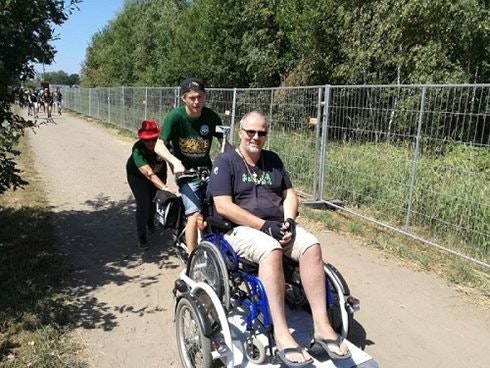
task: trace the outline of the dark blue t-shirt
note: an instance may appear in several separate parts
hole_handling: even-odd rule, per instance
[[[291,181],[282,161],[277,154],[271,151],[263,150],[261,160],[257,163],[255,167],[248,166],[248,171],[246,164],[240,155],[234,150],[230,150],[220,155],[215,159],[210,178],[208,189],[208,193],[211,197],[224,195],[231,196],[234,203],[258,217],[265,220],[283,220],[283,191],[292,187]]]

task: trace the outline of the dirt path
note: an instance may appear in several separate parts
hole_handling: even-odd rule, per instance
[[[45,126],[29,136],[36,158],[35,166],[47,182],[49,199],[56,216],[59,244],[68,265],[68,280],[77,328],[74,335],[86,348],[86,355],[91,366],[99,368],[130,367],[157,367],[180,366],[174,335],[172,286],[182,266],[165,243],[165,234],[154,235],[152,248],[146,252],[139,251],[136,244],[134,217],[134,202],[125,178],[124,166],[134,141],[119,138],[109,130],[68,115],[54,118],[57,124]],[[325,247],[325,257],[344,274],[354,295],[361,299],[362,311],[355,316],[358,323],[355,341],[374,357],[381,367],[462,367],[481,368],[489,366],[490,326],[489,313],[474,305],[436,276],[407,269],[396,262],[334,233],[317,234]]]

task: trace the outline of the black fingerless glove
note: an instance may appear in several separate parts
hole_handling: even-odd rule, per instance
[[[284,224],[278,221],[265,221],[264,225],[262,226],[260,230],[270,236],[277,240],[281,240],[283,238],[284,232],[282,228],[283,225]]]
[[[288,223],[289,225],[288,229],[285,231],[289,231],[291,233],[292,237],[295,237],[296,227],[296,221],[291,218],[287,218],[284,222],[284,224]]]

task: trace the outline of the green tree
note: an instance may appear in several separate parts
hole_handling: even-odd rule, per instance
[[[26,183],[21,177],[14,160],[15,156],[21,154],[15,148],[25,129],[37,126],[37,122],[27,121],[13,113],[10,108],[13,101],[13,91],[12,87],[18,84],[19,79],[27,79],[34,76],[33,63],[43,62],[49,65],[53,60],[56,51],[49,42],[53,40],[54,30],[51,25],[61,25],[75,9],[80,0],[63,1],[59,0],[10,0],[1,2],[0,9],[0,194],[10,188],[16,189]]]
[[[175,68],[168,62],[176,38],[174,34],[179,20],[182,14],[188,6],[186,1],[178,0],[173,1],[163,0],[127,0],[122,11],[104,29],[93,36],[88,48],[86,59],[82,67],[82,86],[149,85],[171,85],[175,79]]]
[[[278,11],[281,7],[281,0],[275,0],[271,1],[263,0],[253,0],[246,2],[241,16],[244,30],[243,34],[238,62],[246,71],[246,84],[253,87],[270,86],[278,86],[286,77],[292,62],[291,46],[281,26],[278,22]]]
[[[143,10],[140,16],[140,20],[135,26],[134,35],[138,42],[134,51],[135,57],[135,71],[138,85],[161,86],[166,86],[177,85],[178,81],[174,73],[174,69],[170,64],[169,59],[175,44],[175,31],[182,15],[188,7],[185,1],[154,0],[143,5]]]
[[[65,72],[61,70],[60,71],[52,72],[47,72],[43,74],[44,81],[51,83],[49,84],[66,85],[71,86],[80,84],[80,79],[78,74],[71,74],[69,75]]]
[[[349,0],[340,2],[332,0],[194,0],[126,0],[124,10],[102,31],[94,36],[89,47],[82,77],[84,85],[98,86],[121,85],[176,85],[184,76],[199,75],[211,86],[228,87],[267,87],[284,85],[411,83],[439,83],[488,82],[490,75],[490,18],[488,0],[371,0],[367,1]]]
[[[201,76],[210,86],[233,87],[245,86],[246,73],[238,62],[243,32],[242,19],[241,15],[245,1],[241,0],[198,0],[193,2],[183,14],[175,30],[175,41],[169,60],[169,64],[177,80],[190,75]]]
[[[488,2],[473,0],[453,1],[449,0],[382,0],[364,2],[348,1],[344,27],[340,29],[341,45],[340,54],[341,62],[335,70],[334,79],[342,83],[467,83],[488,82],[490,75],[489,63],[490,57],[490,18]]]
[[[288,70],[283,84],[290,85],[312,85],[330,83],[334,83],[333,76],[335,69],[340,62],[339,55],[340,42],[339,34],[344,26],[344,19],[346,15],[345,3],[331,0],[282,0],[278,10],[278,21],[282,30],[287,38],[291,49],[288,55]]]

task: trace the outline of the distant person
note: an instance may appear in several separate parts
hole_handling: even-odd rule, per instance
[[[165,117],[160,138],[154,150],[170,164],[176,177],[182,174],[187,169],[195,169],[199,167],[206,167],[211,168],[210,150],[213,136],[217,138],[221,143],[223,138],[222,134],[216,132],[216,126],[223,124],[221,119],[215,111],[205,106],[205,86],[202,80],[198,78],[187,78],[181,84],[181,95],[184,105],[171,110]],[[183,201],[187,223],[185,230],[185,238],[189,255],[197,244],[197,221],[200,216],[203,194],[200,187],[199,177],[196,181],[180,184],[179,189]],[[226,149],[232,148],[230,144],[226,142]],[[167,145],[171,145],[172,153],[167,149]]]
[[[147,233],[152,233],[155,228],[154,220],[155,210],[155,206],[153,200],[157,190],[163,190],[168,189],[166,184],[167,178],[167,169],[166,162],[155,153],[155,145],[161,130],[155,120],[144,120],[138,132],[139,139],[133,146],[132,153],[126,163],[127,180],[136,201],[136,219],[138,242],[139,249],[145,250],[149,248]]]
[[[59,116],[63,115],[62,114],[62,108],[63,96],[61,92],[59,87],[57,87],[54,94],[54,100],[55,106]]]
[[[38,98],[38,110],[43,112],[44,113],[46,112],[45,108],[44,99],[44,89],[42,88],[38,89],[36,89],[36,91]]]
[[[49,88],[45,88],[44,91],[43,95],[43,99],[44,103],[45,111],[47,113],[47,117],[50,118],[52,113],[53,102],[53,96]]]
[[[28,116],[30,115],[34,117],[36,119],[38,118],[39,110],[39,99],[37,91],[32,89],[29,91],[28,100]]]

